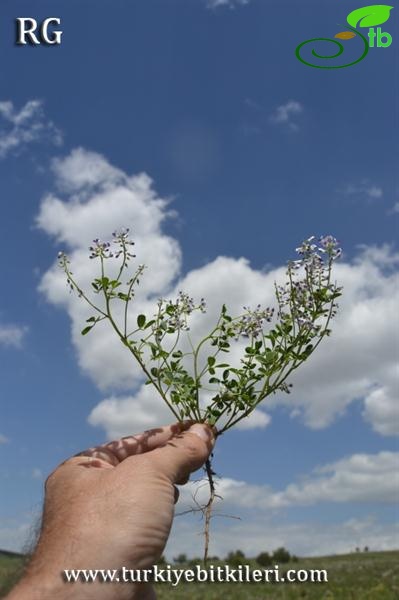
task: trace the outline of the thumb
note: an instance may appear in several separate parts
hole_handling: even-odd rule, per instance
[[[147,457],[155,468],[160,471],[169,478],[172,483],[176,483],[189,477],[190,474],[201,467],[209,456],[214,446],[215,440],[215,435],[213,431],[209,426],[199,423],[195,423],[185,431],[172,437],[165,445],[154,450],[147,454]]]

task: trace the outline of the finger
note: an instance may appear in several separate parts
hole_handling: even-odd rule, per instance
[[[210,427],[204,424],[197,423],[192,425],[187,429],[166,442],[165,446],[157,448],[150,453],[146,457],[154,468],[169,478],[172,483],[183,481],[194,471],[201,467],[207,459],[213,448],[215,441],[214,433]]]
[[[177,481],[176,482],[177,485],[186,485],[184,484],[188,483],[189,479],[189,475],[186,476],[181,479],[180,479]]]
[[[179,498],[180,494],[179,490],[175,485],[174,488],[174,503],[176,504]]]
[[[129,456],[146,453],[166,444],[170,439],[188,429],[193,422],[192,421],[175,422],[174,424],[145,431],[145,432],[122,438],[96,447],[90,448],[75,456],[87,456],[100,459],[114,466],[118,464]]]

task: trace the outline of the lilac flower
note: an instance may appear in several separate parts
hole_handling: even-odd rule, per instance
[[[323,236],[319,238],[319,243],[321,247],[319,248],[320,252],[325,253],[334,260],[340,257],[342,253],[342,249],[339,247],[339,243],[336,238],[330,235],[326,235],[328,236]]]
[[[179,291],[177,299],[174,301],[161,298],[157,301],[158,309],[158,315],[156,315],[162,323],[161,328],[165,330],[169,328],[176,330],[189,331],[188,318],[196,309],[203,313],[206,312],[206,303],[203,297],[199,304],[195,304],[194,299],[184,292]],[[158,325],[154,325],[153,330],[159,339],[160,332],[157,329]]]
[[[110,247],[111,246],[110,242],[102,242],[99,238],[93,239],[93,245],[89,247],[90,252],[89,259],[93,259],[98,257],[107,258],[113,257],[113,253],[111,252]]]
[[[116,251],[114,255],[117,259],[122,253],[125,253],[126,261],[130,260],[130,258],[134,258],[135,256],[134,254],[128,251],[127,247],[135,244],[129,237],[129,228],[123,228],[118,231],[114,231],[112,234],[114,240],[113,240],[115,244],[119,245],[119,250]]]
[[[245,337],[258,337],[263,331],[264,322],[270,322],[274,313],[274,308],[270,308],[262,309],[259,303],[254,311],[248,307],[244,307],[246,314],[241,317],[241,319],[236,322],[234,327],[237,338],[240,334]]]

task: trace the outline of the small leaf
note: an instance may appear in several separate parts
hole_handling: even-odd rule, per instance
[[[356,34],[352,31],[345,31],[338,33],[333,37],[345,40],[350,39],[356,36]]]
[[[93,327],[93,325],[91,325],[86,327],[81,331],[81,335],[85,335],[89,333]]]
[[[354,10],[347,16],[347,22],[353,27],[371,27],[383,24],[390,18],[390,12],[393,7],[388,5],[371,5]]]
[[[145,315],[141,314],[137,316],[137,324],[139,328],[143,328],[145,324],[146,320],[146,319]]]
[[[216,361],[215,357],[211,356],[210,355],[207,359],[208,364],[211,368],[215,363]]]

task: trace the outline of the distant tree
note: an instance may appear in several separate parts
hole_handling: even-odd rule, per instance
[[[256,562],[261,566],[266,567],[271,565],[273,561],[271,555],[267,552],[261,552],[256,558]]]
[[[203,564],[202,563],[202,559],[198,557],[193,557],[195,558],[190,559],[188,563],[189,565],[190,566],[194,566]],[[210,561],[211,561],[211,558],[207,559]]]
[[[212,556],[209,559],[211,563],[214,562],[216,562],[220,561],[220,558],[216,555]]]
[[[241,550],[237,550],[233,552],[229,552],[229,553],[226,558],[226,562],[230,565],[236,567],[244,563],[245,558],[245,555]]]
[[[279,548],[273,552],[273,557],[272,555],[273,560],[277,563],[287,563],[289,562],[291,557],[289,552],[283,547]]]
[[[291,561],[295,563],[297,563],[299,560],[297,556],[295,555],[291,555]]]
[[[360,548],[358,547],[356,547],[356,553],[359,553],[360,552]]]
[[[182,553],[176,557],[174,558],[174,562],[178,564],[183,564],[187,562],[187,558],[186,554]]]
[[[368,552],[369,551],[369,547],[367,546],[364,547],[364,552]]]

